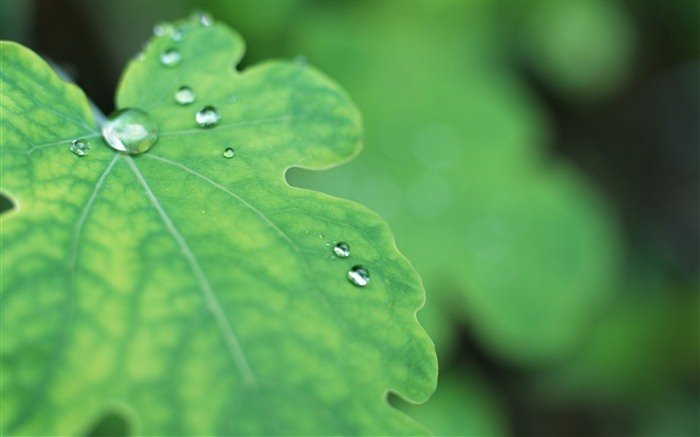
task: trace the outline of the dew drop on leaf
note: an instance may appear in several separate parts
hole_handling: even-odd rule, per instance
[[[186,86],[182,86],[176,91],[174,96],[177,103],[181,105],[188,105],[194,102],[196,98],[196,95],[192,89]]]
[[[155,36],[163,36],[173,31],[173,26],[169,23],[165,22],[161,22],[156,24],[153,28],[153,32]]]
[[[196,113],[195,118],[197,124],[201,127],[212,127],[217,125],[221,119],[221,115],[215,107],[211,106],[206,106]]]
[[[335,255],[341,258],[345,258],[349,256],[350,254],[350,248],[348,244],[344,242],[339,242],[333,247],[333,251]]]
[[[223,156],[228,159],[232,158],[235,156],[235,152],[234,149],[229,147],[230,148],[226,148],[223,153]]]
[[[158,136],[157,124],[153,118],[145,112],[137,109],[130,108],[119,110],[110,115],[107,120],[102,129],[102,133],[105,140],[113,149],[131,154],[140,154],[150,149],[157,140]]]
[[[172,40],[176,42],[179,42],[183,40],[187,31],[183,28],[181,28],[173,31],[171,35]]]
[[[212,17],[208,13],[202,12],[195,12],[193,15],[193,19],[198,23],[203,26],[211,26],[213,22]]]
[[[78,156],[84,156],[88,154],[90,149],[90,144],[87,140],[83,139],[77,139],[71,142],[70,148],[71,152]]]
[[[367,285],[369,281],[369,271],[361,265],[356,265],[350,269],[347,276],[349,281],[354,285],[359,287],[363,287]]]
[[[161,64],[167,67],[175,67],[179,65],[182,61],[182,56],[180,52],[175,49],[171,48],[162,53],[160,57]]]

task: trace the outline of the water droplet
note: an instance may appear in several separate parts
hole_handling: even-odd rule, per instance
[[[227,103],[236,103],[237,101],[237,97],[235,95],[231,95],[226,99]]]
[[[354,285],[359,287],[363,287],[367,285],[369,281],[369,273],[367,269],[360,265],[356,265],[350,269],[347,276],[349,281]]]
[[[180,28],[173,31],[171,35],[171,39],[175,42],[179,42],[183,40],[186,34],[186,30],[184,28]]]
[[[326,237],[322,234],[318,234],[318,236],[321,240],[322,239]]]
[[[235,152],[234,149],[229,147],[230,148],[226,148],[223,153],[223,156],[228,159],[232,158],[235,156]]]
[[[349,256],[350,254],[350,248],[348,244],[344,242],[339,242],[333,247],[333,251],[335,255],[341,258],[345,258]]]
[[[203,26],[211,26],[213,22],[212,17],[208,13],[202,12],[195,12],[193,15],[193,19],[198,23]]]
[[[150,149],[157,140],[158,136],[158,131],[156,121],[146,113],[137,109],[121,109],[109,116],[102,129],[103,136],[109,145],[116,150],[122,151],[131,154],[140,154]]]
[[[182,56],[179,51],[171,48],[162,53],[160,57],[161,64],[167,67],[175,67],[179,65],[182,61]]]
[[[173,31],[173,27],[170,23],[164,22],[160,22],[162,23],[157,23],[153,28],[153,32],[155,36],[163,36]]]
[[[174,96],[176,101],[181,105],[188,105],[194,102],[196,98],[196,95],[192,89],[186,86],[182,86],[176,91]]]
[[[196,121],[200,127],[212,127],[217,125],[221,119],[221,115],[215,107],[211,106],[206,106],[196,113],[195,118]]]
[[[70,148],[71,152],[72,152],[78,156],[84,156],[88,154],[90,149],[90,144],[87,140],[83,139],[77,139],[71,142]]]

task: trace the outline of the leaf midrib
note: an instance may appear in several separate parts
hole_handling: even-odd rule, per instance
[[[176,242],[187,261],[196,278],[205,301],[216,322],[220,329],[228,348],[232,359],[239,371],[245,385],[251,387],[257,385],[257,379],[242,348],[240,341],[234,331],[224,311],[195,255],[178,229],[163,208],[140,171],[134,162],[131,156],[125,155],[124,157],[155,208],[162,219],[164,224]]]

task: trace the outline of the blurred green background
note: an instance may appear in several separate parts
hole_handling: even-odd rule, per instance
[[[423,277],[428,301],[418,316],[436,344],[441,370],[438,389],[430,401],[418,407],[390,398],[437,435],[612,435],[675,436],[700,434],[700,302],[700,1],[524,1],[378,2],[304,1],[1,1],[1,38],[19,41],[62,66],[105,113],[112,112],[114,91],[123,68],[150,36],[154,24],[204,10],[241,32],[249,48],[240,68],[272,58],[284,58],[316,67],[341,84],[355,100],[365,119],[365,149],[355,161],[324,172],[290,169],[289,182],[361,202],[381,214],[393,228],[398,246]]]

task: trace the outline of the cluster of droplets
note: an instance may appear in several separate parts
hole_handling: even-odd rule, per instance
[[[189,32],[198,26],[208,27],[212,25],[213,23],[212,17],[208,14],[204,12],[196,12],[191,15],[189,20],[185,23],[178,27],[176,27],[169,23],[163,22],[156,24],[153,28],[154,35],[158,37],[169,37],[174,42],[179,42],[183,40]]]
[[[369,283],[370,277],[369,270],[361,265],[355,265],[348,270],[347,277],[349,282],[358,287],[364,287]],[[332,244],[332,254],[339,258],[348,258],[351,253],[349,244],[343,241]],[[327,243],[327,246],[331,247],[331,243]],[[322,233],[319,237],[323,238]]]
[[[116,150],[130,154],[141,154],[150,149],[158,139],[158,126],[154,119],[146,112],[133,108],[127,108],[116,111],[108,117],[102,128],[102,135],[109,146]],[[198,12],[193,14],[188,22],[177,28],[169,23],[160,23],[155,25],[153,31],[157,37],[169,36],[175,44],[184,39],[186,34],[198,26],[208,27],[214,23],[209,14]],[[194,118],[197,125],[203,128],[211,128],[217,125],[221,119],[221,114],[217,108],[211,105],[206,105],[194,114]],[[159,61],[165,68],[177,68],[183,61],[183,55],[176,47],[170,47],[160,54]],[[184,85],[175,90],[174,99],[180,105],[185,106],[190,105],[196,101],[197,96],[194,90]],[[90,144],[87,140],[80,138],[71,142],[69,146],[70,151],[80,157],[87,155],[90,150]],[[229,159],[235,156],[234,148],[228,147],[223,151],[223,157]],[[229,103],[236,103],[236,95],[231,95],[225,100]],[[142,51],[137,59],[145,59]]]
[[[169,23],[160,23],[155,25],[153,31],[157,37],[165,37],[169,36],[173,43],[178,43],[184,40],[187,34],[197,26],[206,27],[213,25],[213,20],[209,14],[201,12],[195,12],[186,23],[176,28],[176,27]],[[203,128],[210,128],[218,125],[221,119],[221,114],[217,108],[211,105],[206,105],[194,114],[194,118],[197,125]],[[183,55],[176,47],[170,47],[160,54],[159,58],[161,65],[167,68],[175,68],[182,64],[183,60]],[[175,101],[180,105],[185,106],[192,104],[196,101],[197,96],[194,90],[188,86],[184,85],[175,91],[174,96]],[[228,102],[235,102],[235,96],[230,96]]]

